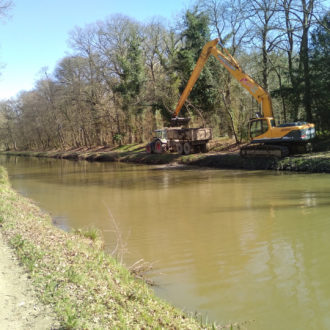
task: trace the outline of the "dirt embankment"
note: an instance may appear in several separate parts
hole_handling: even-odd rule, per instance
[[[75,160],[100,161],[116,161],[146,164],[180,164],[227,169],[269,170],[297,171],[315,173],[330,173],[330,139],[316,143],[316,148],[317,152],[292,156],[281,159],[265,157],[243,158],[239,156],[239,145],[227,143],[220,145],[215,144],[209,153],[205,153],[193,154],[185,156],[174,153],[152,154],[145,153],[145,146],[141,144],[128,145],[117,148],[96,147],[94,148],[78,148],[66,150],[54,150],[39,152],[24,151],[14,152],[6,152],[6,154],[13,155],[43,157],[59,158]]]
[[[54,329],[58,327],[58,324],[55,320],[55,318],[50,310],[39,302],[35,296],[29,279],[26,273],[22,269],[12,251],[8,246],[4,244],[2,235],[0,231],[0,329],[4,330],[9,329],[21,330],[30,329]]]

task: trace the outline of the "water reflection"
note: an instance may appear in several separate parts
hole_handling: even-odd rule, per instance
[[[155,289],[159,295],[183,308],[204,313],[211,319],[225,323],[229,320],[240,321],[255,320],[247,328],[266,329],[283,329],[330,328],[330,293],[328,253],[329,247],[330,176],[318,174],[313,175],[247,171],[230,171],[187,169],[183,171],[120,164],[76,162],[50,159],[12,158],[2,157],[0,161],[7,166],[14,187],[37,201],[41,207],[51,212],[55,223],[65,229],[72,227],[82,227],[92,224],[102,229],[108,249],[112,250],[116,244],[113,217],[127,243],[128,254],[124,258],[128,265],[141,258],[155,263],[150,277],[160,285]]]

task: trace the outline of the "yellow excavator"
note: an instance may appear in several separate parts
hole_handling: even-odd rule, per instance
[[[239,64],[223,46],[218,38],[206,43],[203,48],[195,67],[185,88],[179,100],[172,119],[173,124],[180,124],[185,123],[187,119],[178,117],[179,112],[190,93],[202,70],[208,58],[212,55],[219,61],[240,84],[252,95],[261,106],[262,113],[257,115],[249,120],[249,133],[250,143],[242,148],[240,152],[241,156],[266,156],[283,157],[294,153],[311,151],[311,141],[315,136],[315,125],[311,123],[301,122],[296,122],[283,124],[276,126],[273,114],[271,99],[267,91],[262,88],[259,84],[243,71]],[[218,43],[223,51],[218,50]]]

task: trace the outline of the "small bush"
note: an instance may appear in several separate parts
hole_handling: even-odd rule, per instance
[[[94,227],[89,227],[85,229],[78,229],[74,230],[74,233],[79,235],[83,237],[91,239],[93,241],[95,241],[101,237],[100,233],[99,229],[98,229]]]

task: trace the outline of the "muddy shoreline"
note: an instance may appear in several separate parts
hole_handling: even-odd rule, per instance
[[[261,157],[247,158],[242,158],[237,151],[233,152],[211,152],[204,154],[179,155],[174,153],[154,154],[149,154],[145,152],[143,146],[136,145],[130,148],[117,150],[106,148],[79,148],[61,151],[57,150],[43,151],[39,152],[33,151],[11,151],[1,152],[1,154],[15,156],[56,158],[61,159],[80,160],[104,162],[126,162],[153,165],[173,165],[177,164],[184,165],[189,165],[222,169],[270,170],[303,172],[312,173],[330,173],[330,151],[317,152],[308,154],[304,154],[288,157],[282,159]]]

